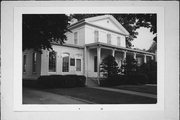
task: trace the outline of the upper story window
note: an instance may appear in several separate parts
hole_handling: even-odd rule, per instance
[[[62,56],[63,61],[61,62],[63,62],[62,65],[62,72],[69,72],[69,54],[67,53],[63,53]]]
[[[56,72],[56,52],[55,51],[51,51],[50,53],[49,51],[49,72]]]
[[[26,72],[26,70],[27,62],[26,64],[27,55],[23,55],[23,72]]]
[[[111,34],[107,34],[107,43],[110,44],[111,44]]]
[[[36,72],[36,68],[37,60],[37,54],[38,53],[34,52],[32,58],[32,71],[35,72]]]
[[[121,46],[121,38],[119,37],[117,37],[117,46]]]
[[[78,32],[74,32],[74,44],[78,44]]]
[[[94,33],[94,38],[95,42],[98,42],[99,40],[99,31],[95,30]]]

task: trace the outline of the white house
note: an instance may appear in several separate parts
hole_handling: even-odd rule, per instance
[[[139,65],[154,57],[154,53],[138,50],[126,48],[126,43],[125,38],[130,35],[127,30],[111,15],[104,15],[100,16],[88,18],[78,21],[68,27],[72,32],[66,33],[67,37],[67,41],[62,46],[56,43],[52,43],[52,46],[55,52],[44,50],[42,54],[35,52],[31,50],[28,50],[23,53],[23,79],[36,79],[40,76],[45,75],[54,75],[54,74],[58,75],[71,74],[84,75],[87,77],[93,77],[100,78],[100,70],[99,66],[103,58],[110,54],[114,56],[119,66],[121,66],[123,60],[128,56],[133,56],[136,60],[137,58]]]

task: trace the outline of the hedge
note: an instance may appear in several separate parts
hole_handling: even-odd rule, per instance
[[[47,76],[40,76],[38,79],[38,85],[42,88],[64,88],[77,87],[81,87],[85,86],[86,77],[85,76],[75,75],[51,75]]]

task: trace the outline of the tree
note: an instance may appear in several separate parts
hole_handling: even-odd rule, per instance
[[[109,56],[105,57],[100,65],[101,70],[100,70],[103,74],[104,77],[109,78],[116,76],[117,76],[120,71],[118,65],[115,60],[115,58],[111,55],[107,55]]]
[[[52,49],[51,42],[56,42],[62,44],[65,42],[63,41],[67,39],[65,33],[70,30],[68,30],[67,27],[70,24],[68,23],[69,17],[64,14],[23,14],[23,30],[22,35],[23,47],[23,51],[27,49],[33,49],[36,51],[40,51],[40,53],[42,49]]]
[[[138,66],[137,65],[137,61],[133,58],[131,56],[127,56],[127,57],[122,66],[121,67],[121,72],[123,70],[122,74],[123,73],[126,75],[130,75],[132,73],[136,73],[137,71]]]
[[[132,46],[131,41],[135,38],[137,38],[138,32],[136,30],[141,27],[143,27],[150,28],[150,32],[151,32],[156,35],[157,31],[157,25],[156,21],[157,15],[155,14],[112,14],[112,16],[114,16],[117,20],[118,21],[121,23],[130,34],[130,36],[126,38],[126,45],[127,47],[131,47]],[[102,15],[104,14],[73,14],[72,13],[71,18],[75,18],[79,20],[86,18],[91,17]],[[157,37],[155,35],[154,40],[155,41],[157,41]]]

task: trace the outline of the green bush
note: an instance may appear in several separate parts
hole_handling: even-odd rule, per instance
[[[148,80],[148,76],[146,74],[142,73],[133,73],[131,74],[130,74],[126,76],[127,82],[127,84],[137,85],[140,84],[147,84],[149,79]]]
[[[77,87],[81,87],[85,86],[86,77],[85,76],[73,75],[51,75],[47,76],[40,76],[38,79],[38,85],[42,88],[64,88]]]

